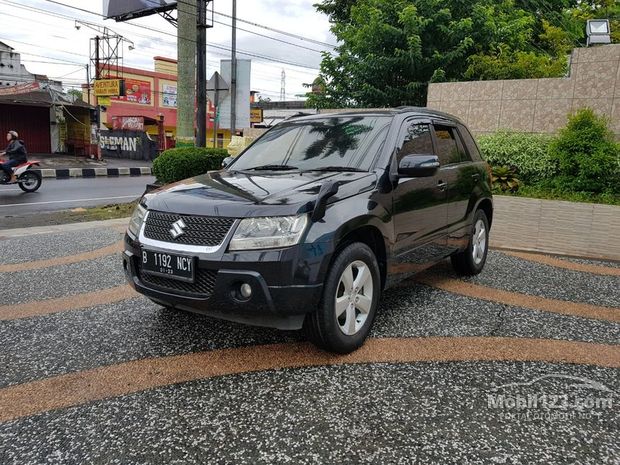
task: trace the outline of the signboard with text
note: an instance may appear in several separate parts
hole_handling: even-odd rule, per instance
[[[122,79],[100,79],[94,81],[94,90],[95,96],[99,97],[112,96],[118,96],[122,94]]]
[[[176,109],[177,103],[177,85],[164,84],[162,87],[162,106],[169,107],[175,107]]]
[[[123,130],[144,131],[144,118],[137,116],[118,116],[116,117],[112,117],[112,125],[113,129],[118,130]]]
[[[128,78],[125,78],[125,96],[116,97],[115,100],[146,105],[150,105],[152,100],[152,89],[151,82]]]
[[[250,123],[261,123],[263,120],[263,109],[261,108],[251,108],[250,111]]]
[[[27,93],[40,89],[40,86],[38,82],[32,82],[34,83],[23,84],[0,89],[0,95],[13,95]]]

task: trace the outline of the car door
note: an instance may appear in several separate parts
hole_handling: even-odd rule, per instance
[[[468,220],[469,204],[476,185],[481,175],[478,168],[474,164],[463,143],[457,125],[446,121],[434,121],[432,125],[436,152],[441,164],[440,171],[440,176],[447,184],[447,222],[448,244],[452,251],[466,246],[469,233],[469,225]]]
[[[445,256],[447,241],[446,225],[447,221],[447,201],[446,183],[438,170],[435,175],[426,177],[408,177],[398,176],[393,193],[393,219],[395,243],[394,266],[405,272],[414,272]],[[393,163],[396,167],[403,156],[413,154],[435,154],[430,121],[415,119],[403,122],[399,135]]]

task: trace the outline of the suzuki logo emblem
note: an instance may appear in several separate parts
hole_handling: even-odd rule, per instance
[[[182,219],[180,219],[174,223],[173,222],[172,227],[169,231],[173,238],[175,239],[179,237],[180,235],[184,234],[184,230],[183,229],[187,227],[185,223],[184,223]]]

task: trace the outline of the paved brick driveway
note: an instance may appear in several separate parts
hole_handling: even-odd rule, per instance
[[[112,227],[0,240],[4,255],[0,262],[0,464],[49,464],[324,463],[565,463],[620,464],[620,269],[619,264],[492,251],[485,272],[475,279],[457,280],[444,264],[385,293],[371,339],[360,351],[342,358],[318,352],[296,333],[248,327],[183,313],[166,311],[133,293],[125,284],[118,255],[122,234]]]

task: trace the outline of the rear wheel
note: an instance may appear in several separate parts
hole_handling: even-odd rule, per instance
[[[488,251],[489,237],[488,233],[489,229],[487,217],[483,210],[477,210],[475,215],[470,238],[467,248],[463,251],[453,255],[451,258],[452,265],[457,274],[462,275],[475,275],[481,272],[485,264]]]
[[[18,184],[20,188],[25,192],[34,192],[38,190],[41,185],[42,181],[42,177],[38,172],[34,171],[25,171],[18,179]]]
[[[307,315],[304,327],[310,340],[322,349],[338,353],[349,353],[360,347],[364,342],[369,332],[375,317],[381,290],[379,268],[375,255],[369,247],[362,243],[353,243],[342,250],[335,259],[327,275],[320,305],[317,311]]]

